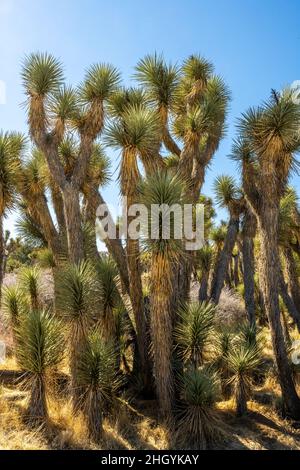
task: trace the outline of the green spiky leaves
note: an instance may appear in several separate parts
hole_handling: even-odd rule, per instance
[[[44,96],[58,90],[63,81],[63,72],[61,63],[50,54],[46,53],[33,53],[26,57],[23,64],[22,75],[23,84],[27,94],[31,96],[34,95]]]
[[[179,314],[179,321],[174,334],[176,345],[180,355],[185,363],[190,362],[196,366],[202,365],[204,350],[208,342],[214,326],[214,319],[216,308],[213,304],[202,302],[204,303],[195,303],[189,304],[182,308]]]
[[[107,145],[111,146],[118,149],[121,148],[131,147],[135,149],[139,152],[151,152],[154,146],[155,148],[159,139],[159,124],[157,115],[153,110],[143,107],[132,105],[130,105],[122,115],[122,119],[114,122],[108,126],[105,140]]]
[[[117,390],[119,383],[116,376],[115,367],[115,353],[111,345],[104,342],[98,332],[91,332],[78,361],[77,370],[78,384],[86,389],[92,388],[101,395],[103,400],[107,402],[111,401],[113,397],[113,393]]]
[[[166,107],[171,108],[176,96],[176,89],[178,85],[179,76],[178,75],[178,68],[170,64],[167,64],[162,56],[155,53],[154,55],[147,55],[137,64],[136,69],[135,78],[144,86],[147,91],[148,99],[159,106],[163,105]]]
[[[77,265],[73,264],[67,266],[61,273],[57,282],[57,308],[65,319],[70,323],[83,322],[83,324],[89,325],[92,317],[99,309],[99,304],[101,301],[101,290],[93,266],[88,260]]]
[[[51,114],[56,118],[58,118],[62,121],[72,120],[71,119],[77,116],[78,110],[78,98],[76,92],[72,87],[64,85],[52,94],[49,105],[49,109]]]
[[[103,101],[109,98],[109,97],[116,89],[119,84],[120,80],[120,74],[116,68],[109,64],[95,64],[89,68],[87,72],[83,82],[79,88],[79,94],[83,104],[91,104],[94,100],[98,100]]]
[[[221,175],[215,179],[214,186],[215,197],[218,205],[221,207],[229,207],[230,203],[239,198],[241,194],[239,189],[233,177],[226,175]]]
[[[44,310],[37,310],[29,312],[20,318],[20,323],[16,329],[17,341],[17,347],[16,354],[18,363],[21,369],[32,374],[44,375],[48,369],[55,367],[62,360],[65,346],[64,343],[62,324],[55,318],[51,312]]]
[[[169,260],[174,260],[178,258],[182,252],[182,246],[181,237],[176,236],[176,228],[180,227],[180,220],[176,220],[176,207],[181,218],[182,214],[181,210],[185,200],[185,185],[178,176],[166,171],[162,171],[152,176],[147,177],[139,186],[140,202],[146,206],[148,210],[148,220],[142,228],[143,240],[145,249],[153,254],[161,253],[165,256],[169,257]],[[175,210],[175,212],[167,211],[163,213],[157,218],[151,212],[153,206],[164,206]],[[168,226],[167,218],[169,221],[169,233],[163,234],[163,221]]]

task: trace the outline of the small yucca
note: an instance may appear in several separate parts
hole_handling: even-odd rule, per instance
[[[25,302],[24,297],[20,289],[14,285],[15,286],[8,286],[4,287],[2,293],[3,295],[2,306],[4,314],[11,328],[14,340],[14,344],[16,345],[15,331],[19,324],[21,316],[28,311],[28,307]]]
[[[214,342],[213,346],[214,352],[213,366],[217,371],[219,375],[221,382],[222,394],[226,400],[230,395],[231,387],[228,382],[230,375],[228,360],[228,356],[234,344],[235,335],[231,332],[225,329],[225,330],[218,332],[214,338]]]
[[[255,346],[260,340],[261,339],[259,334],[258,334],[256,325],[251,324],[251,325],[247,322],[241,325],[240,331],[240,335],[241,341],[250,346]]]
[[[41,274],[39,269],[35,266],[31,266],[23,268],[20,274],[20,286],[22,291],[29,297],[32,310],[35,310],[39,308],[41,304]]]
[[[198,369],[192,368],[185,371],[181,379],[180,405],[179,408],[179,433],[185,444],[197,449],[205,449],[221,436],[222,432],[215,407],[215,404],[219,396],[219,383],[217,374],[206,368],[200,368]]]
[[[54,268],[56,265],[53,253],[50,249],[46,248],[42,248],[44,249],[40,249],[37,253],[37,260],[41,268]]]
[[[261,350],[255,345],[250,345],[246,343],[237,344],[228,354],[228,365],[231,376],[228,382],[233,384],[234,390],[234,394],[236,405],[236,412],[237,416],[243,416],[247,411],[247,401],[250,395],[252,383],[253,375],[257,369],[261,362]]]
[[[80,407],[83,411],[87,422],[90,437],[98,442],[102,435],[102,422],[104,410],[108,410],[114,401],[115,395],[120,383],[116,373],[115,364],[115,352],[113,347],[102,339],[98,332],[92,332],[88,337],[84,347],[81,351],[76,368],[77,382],[81,390],[80,403]]]
[[[81,348],[84,346],[88,333],[89,329],[95,320],[99,317],[98,313],[101,306],[101,289],[92,263],[85,261],[78,265],[72,264],[65,267],[59,274],[56,279],[56,308],[58,312],[64,319],[68,327],[69,340],[70,346],[70,361],[72,380],[72,389],[75,409],[77,407],[80,391],[77,386],[76,365]]]
[[[207,303],[200,303],[197,302],[189,304],[182,308],[179,314],[179,322],[175,329],[175,336],[176,346],[182,358],[185,363],[189,361],[196,367],[202,365],[204,349],[208,342],[209,338],[214,326],[214,319],[216,308],[213,304]]]
[[[28,408],[28,416],[31,422],[45,422],[48,416],[46,396],[48,391],[47,386],[47,379],[52,371],[59,363],[62,360],[65,347],[64,343],[63,328],[61,322],[56,319],[52,312],[45,310],[31,310],[25,315],[21,316],[20,321],[16,329],[16,337],[17,343],[16,356],[19,367],[24,371],[24,380],[26,385],[30,392],[30,396]]]

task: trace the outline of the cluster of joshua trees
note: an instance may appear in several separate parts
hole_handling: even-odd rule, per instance
[[[201,194],[206,172],[224,134],[230,93],[222,78],[215,74],[211,63],[197,55],[190,56],[181,66],[170,65],[159,55],[146,56],[135,67],[135,87],[123,88],[118,70],[109,64],[93,64],[75,89],[65,84],[61,63],[49,54],[31,54],[23,60],[22,77],[26,100],[29,137],[14,132],[0,133],[0,222],[13,209],[18,208],[20,215],[17,225],[20,234],[39,248],[39,262],[52,268],[54,283],[54,299],[46,304],[41,297],[40,274],[36,266],[22,270],[18,287],[3,289],[2,303],[11,320],[17,359],[31,390],[28,412],[30,419],[46,419],[47,413],[48,374],[58,371],[62,361],[68,361],[71,378],[70,384],[74,413],[84,412],[92,438],[101,437],[103,414],[109,415],[120,392],[138,382],[140,395],[157,398],[162,416],[185,427],[187,436],[192,436],[203,448],[222,430],[214,407],[219,395],[235,395],[238,415],[244,413],[255,370],[260,363],[262,348],[258,329],[263,323],[270,329],[277,377],[281,390],[284,414],[295,419],[300,419],[300,403],[288,354],[288,323],[300,328],[300,290],[299,283],[300,219],[295,192],[287,183],[297,164],[295,156],[300,147],[300,108],[288,90],[279,93],[273,90],[269,99],[257,108],[251,108],[240,118],[231,156],[240,166],[241,180],[239,186],[231,176],[223,175],[215,180],[215,202],[229,212],[229,222],[215,225],[213,201]],[[110,163],[105,148],[119,149],[119,175],[120,195],[127,196],[127,204],[177,204],[205,202],[205,244],[200,250],[187,251],[182,239],[143,236],[139,239],[105,238],[107,254],[98,253],[95,224],[97,206],[105,202],[100,191],[111,178]],[[248,323],[233,332],[221,330],[215,316],[224,285],[236,288],[244,297]],[[193,276],[199,280],[199,301],[190,301],[190,289]],[[111,220],[119,233],[119,220]],[[290,314],[288,322],[283,311]]]

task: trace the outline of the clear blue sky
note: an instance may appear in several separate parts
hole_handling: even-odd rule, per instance
[[[236,118],[251,105],[257,105],[268,96],[271,88],[279,89],[295,80],[300,80],[300,0],[213,0],[112,0],[0,0],[0,79],[6,83],[7,103],[0,106],[0,129],[26,131],[26,116],[19,104],[24,100],[20,77],[20,66],[23,56],[33,51],[49,51],[64,62],[67,81],[75,85],[82,79],[85,69],[91,64],[97,62],[111,62],[123,72],[124,83],[128,84],[135,64],[139,58],[154,51],[163,52],[167,60],[179,63],[191,53],[201,53],[213,62],[217,73],[223,76],[232,92],[232,101],[228,121],[228,131],[207,175],[204,192],[210,195],[213,180],[216,175],[222,173],[237,174],[234,164],[227,158],[235,131]],[[114,183],[104,192],[107,199],[112,202],[118,193]],[[300,195],[300,176],[295,176],[292,181]],[[10,217],[5,226],[11,226],[14,220]]]

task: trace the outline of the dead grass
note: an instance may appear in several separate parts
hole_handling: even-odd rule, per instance
[[[151,401],[148,407],[144,405],[136,408],[123,401],[115,419],[105,420],[104,427],[105,433],[101,446],[95,444],[87,438],[87,432],[83,416],[73,416],[70,402],[65,399],[52,398],[49,402],[49,424],[46,431],[29,428],[25,423],[24,419],[27,397],[25,392],[2,387],[0,393],[0,413],[1,417],[0,440],[0,449],[95,449],[130,450],[144,449],[150,450],[174,448],[175,444],[172,441],[173,430],[159,423],[153,415],[153,405]],[[264,385],[256,389],[255,393],[266,394],[271,394],[273,399],[272,404],[261,404],[254,399],[248,403],[249,413],[245,418],[236,418],[234,400],[222,401],[217,404],[217,410],[225,426],[225,437],[216,448],[221,449],[295,449],[300,450],[300,430],[293,428],[293,423],[281,418],[275,407],[275,401],[279,394],[278,386],[273,377],[268,377]]]

